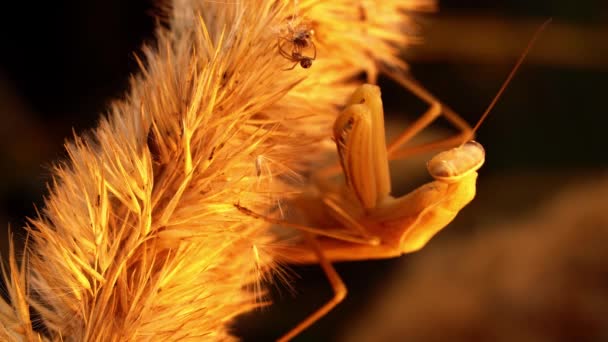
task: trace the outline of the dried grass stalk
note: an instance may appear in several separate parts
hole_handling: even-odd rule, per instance
[[[262,275],[277,269],[272,250],[281,244],[263,221],[241,214],[233,205],[239,202],[258,212],[267,212],[302,189],[294,175],[306,174],[321,158],[337,110],[356,84],[353,77],[364,71],[375,78],[377,62],[406,67],[397,57],[398,49],[411,41],[400,29],[410,22],[405,10],[432,8],[430,0],[381,1],[197,1],[175,0],[169,11],[169,28],[158,28],[156,45],[145,47],[141,73],[132,78],[131,89],[123,100],[115,101],[96,129],[67,143],[68,160],[57,165],[43,211],[28,226],[30,241],[22,267],[18,267],[12,250],[9,257],[10,275],[6,275],[11,303],[0,302],[0,336],[5,340],[96,341],[215,339],[231,339],[226,327],[233,317],[259,305],[259,295],[247,289]],[[318,55],[312,68],[283,71],[293,63],[277,53],[277,40],[288,28],[307,20],[314,28]],[[28,312],[29,305],[39,312],[47,333],[36,332]]]

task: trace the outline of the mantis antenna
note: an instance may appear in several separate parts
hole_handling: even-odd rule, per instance
[[[540,35],[552,21],[552,18],[549,18],[536,30],[531,39],[509,74],[503,83],[501,87],[481,117],[473,128],[469,136],[464,140],[463,144],[472,139],[475,133],[494,107],[502,95],[524,61],[529,53],[531,49]]]

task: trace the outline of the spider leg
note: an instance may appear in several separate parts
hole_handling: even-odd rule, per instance
[[[312,56],[311,60],[315,60],[317,55],[317,51],[316,46],[314,43],[315,42],[310,41],[313,51],[313,58]]]
[[[299,60],[295,62],[292,67],[285,69],[282,70],[284,71],[289,71],[294,69],[300,62]],[[293,60],[293,56],[292,58],[289,58]]]
[[[293,49],[292,54],[295,54],[302,55],[302,47],[296,44],[293,44]]]
[[[279,49],[279,53],[282,54],[280,55],[287,59],[291,61],[293,61],[293,56],[287,54],[286,55],[284,51],[280,50]]]
[[[279,52],[284,58],[291,60],[293,59],[292,55],[283,48],[283,46],[286,44],[281,44],[281,39],[290,42],[284,38],[279,38],[277,44]]]

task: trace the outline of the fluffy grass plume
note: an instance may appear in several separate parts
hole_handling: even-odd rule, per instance
[[[56,165],[43,210],[28,225],[29,242],[19,265],[12,250],[8,259],[10,271],[5,272],[10,302],[0,301],[0,340],[97,341],[233,339],[227,331],[232,318],[261,304],[257,295],[249,288],[261,276],[277,269],[273,251],[282,242],[270,232],[268,224],[237,211],[235,202],[258,212],[270,212],[280,203],[302,190],[302,184],[296,178],[309,172],[322,158],[336,113],[357,84],[355,76],[365,72],[374,80],[378,62],[402,68],[406,66],[397,58],[398,50],[411,41],[401,29],[411,23],[405,11],[433,9],[431,0],[356,1],[332,0],[294,1],[290,0],[228,1],[176,0],[167,7],[168,25],[158,28],[156,45],[143,48],[142,71],[132,78],[130,90],[122,100],[115,101],[96,129],[78,136],[65,145],[70,158]],[[277,42],[301,24],[313,30],[317,55],[311,68],[287,70],[294,63],[278,53]],[[40,313],[41,323],[31,321],[30,306]]]

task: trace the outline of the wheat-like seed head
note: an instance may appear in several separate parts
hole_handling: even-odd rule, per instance
[[[276,1],[272,0],[211,2],[200,0],[174,0],[167,29],[159,27],[156,46],[145,47],[141,73],[132,79],[131,89],[124,100],[116,101],[96,129],[67,143],[68,160],[57,165],[43,212],[28,225],[29,239],[24,266],[18,268],[12,251],[7,279],[11,304],[0,301],[0,337],[7,340],[96,341],[231,339],[226,327],[233,317],[259,305],[259,295],[246,288],[278,266],[272,250],[282,243],[269,230],[269,224],[236,210],[235,202],[262,213],[275,209],[278,201],[289,199],[303,189],[296,176],[307,173],[323,158],[334,117],[356,84],[352,77],[364,71],[376,75],[376,62],[405,67],[397,56],[398,48],[410,41],[399,29],[410,21],[403,10],[431,8],[432,2],[423,0],[363,1]],[[294,63],[277,53],[277,42],[284,33],[305,20],[314,30],[314,40],[318,54],[310,69],[284,70]],[[41,334],[33,330],[27,306],[36,308],[48,333]]]

